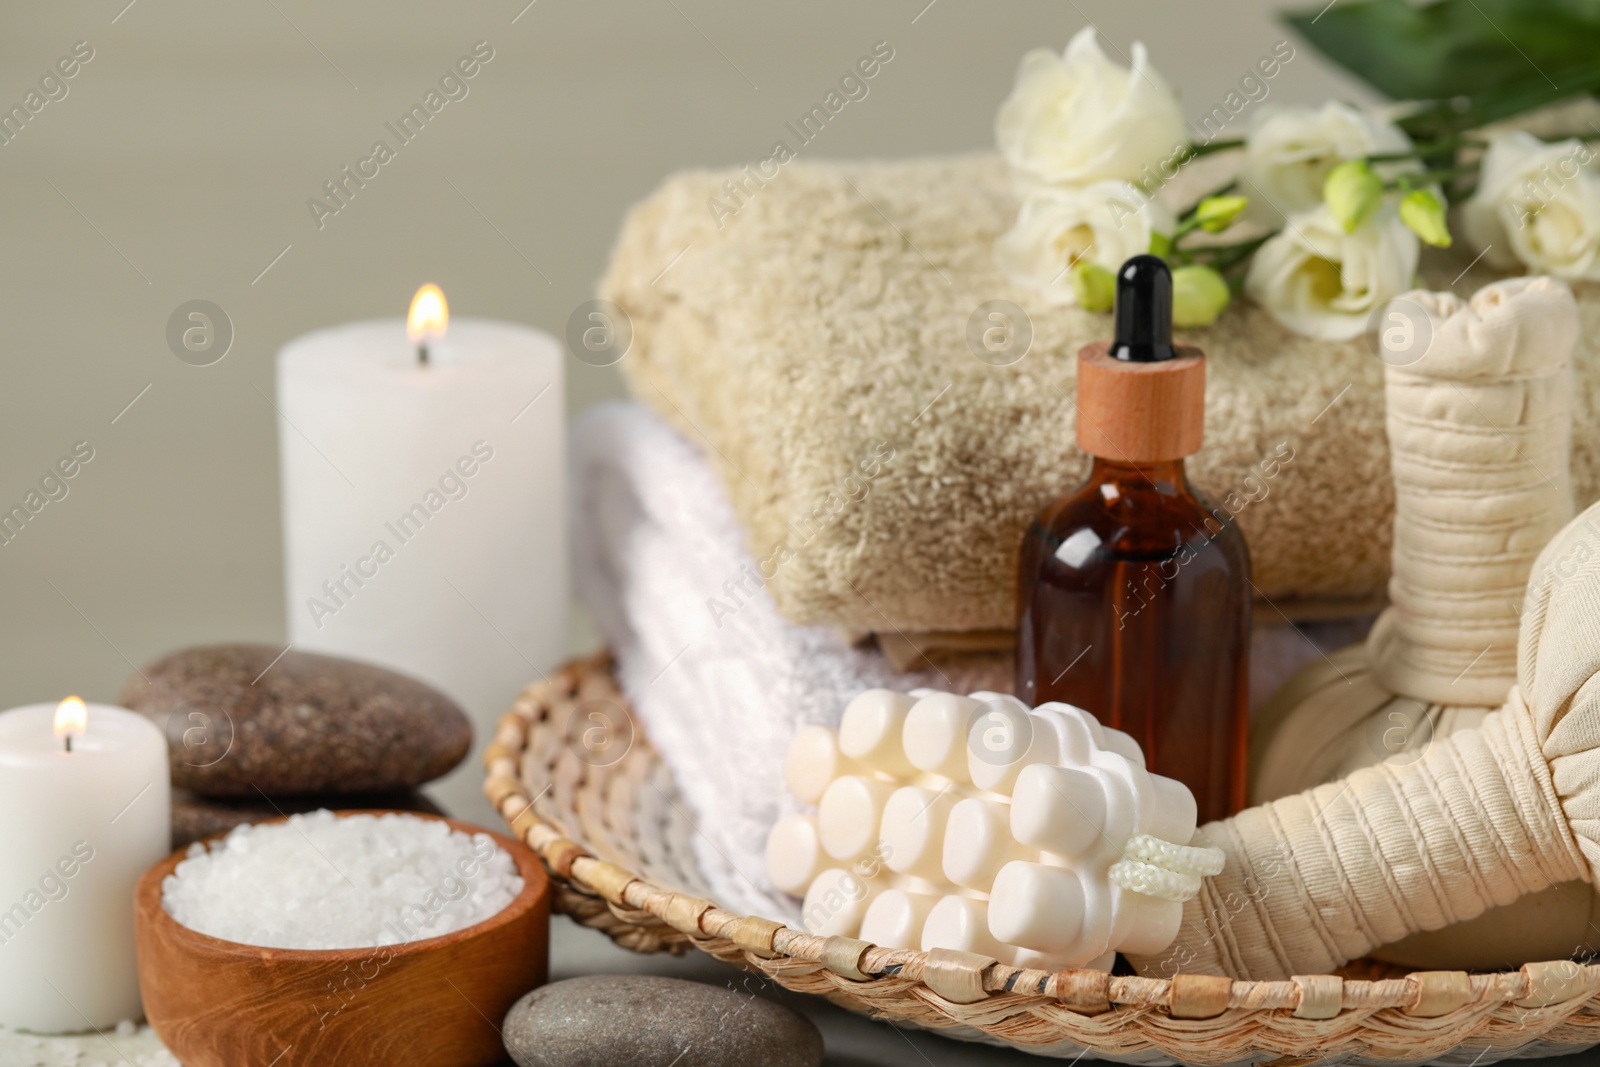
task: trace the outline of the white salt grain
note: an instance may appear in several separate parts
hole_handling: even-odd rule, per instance
[[[324,949],[384,946],[435,937],[482,922],[508,907],[525,885],[512,859],[489,835],[457,832],[441,821],[402,814],[335,816],[326,810],[292,817],[285,823],[237,827],[208,851],[197,843],[162,884],[165,910],[182,925],[224,940],[266,947]]]

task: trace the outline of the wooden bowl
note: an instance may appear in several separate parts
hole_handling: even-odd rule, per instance
[[[136,891],[136,937],[141,991],[149,1025],[186,1067],[297,1067],[389,1067],[406,1062],[441,1067],[488,1067],[506,1059],[500,1025],[507,1011],[520,996],[547,980],[550,890],[543,863],[525,845],[491,832],[497,844],[512,856],[526,887],[506,909],[479,924],[441,936],[383,948],[323,950],[265,948],[225,941],[180,925],[162,907],[162,882],[187,855],[176,852],[143,874]],[[470,833],[488,832],[468,824],[443,818],[452,828]],[[383,812],[340,811],[340,816]]]

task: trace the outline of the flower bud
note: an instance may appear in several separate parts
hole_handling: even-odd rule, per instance
[[[1195,211],[1195,218],[1200,228],[1209,233],[1218,233],[1228,228],[1248,204],[1248,198],[1243,196],[1216,196],[1206,198],[1200,202]]]
[[[1071,272],[1072,287],[1080,306],[1086,310],[1096,312],[1108,312],[1112,310],[1115,298],[1116,280],[1114,274],[1106,268],[1092,263],[1080,262]]]
[[[1199,327],[1211,325],[1230,302],[1231,294],[1226,280],[1213,268],[1198,263],[1177,267],[1172,273],[1173,297],[1173,323],[1180,327]]]
[[[1425,243],[1439,247],[1450,247],[1452,239],[1447,226],[1444,207],[1437,195],[1431,189],[1414,189],[1402,198],[1399,208],[1400,220]]]
[[[1378,205],[1383,195],[1382,182],[1364,158],[1344,161],[1330,171],[1324,183],[1323,191],[1324,199],[1334,218],[1347,233],[1351,233],[1367,219]]]

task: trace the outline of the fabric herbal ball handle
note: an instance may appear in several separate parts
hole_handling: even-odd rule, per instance
[[[1490,284],[1465,301],[1451,294],[1415,291],[1395,299],[1386,309],[1379,330],[1386,375],[1386,419],[1396,496],[1390,606],[1380,618],[1366,646],[1374,674],[1394,693],[1431,704],[1499,706],[1516,677],[1516,613],[1537,553],[1573,516],[1569,468],[1573,395],[1571,359],[1580,324],[1575,301],[1565,285],[1547,277],[1522,277]]]
[[[1570,464],[1574,394],[1572,356],[1579,327],[1576,303],[1567,287],[1554,279],[1522,277],[1486,285],[1467,301],[1450,293],[1408,292],[1386,306],[1377,322],[1386,386],[1386,421],[1395,496],[1390,603],[1363,644],[1331,661],[1314,662],[1271,697],[1256,721],[1263,725],[1252,738],[1251,799],[1258,803],[1295,793],[1387,758],[1412,759],[1413,745],[1474,727],[1503,702],[1516,679],[1517,612],[1537,553],[1573,517]]]
[[[1325,972],[1411,933],[1442,928],[1558,882],[1594,878],[1600,859],[1600,504],[1575,518],[1541,553],[1529,582],[1518,639],[1518,680],[1505,703],[1477,730],[1466,731],[1434,744],[1417,762],[1401,768],[1383,764],[1203,827],[1197,836],[1226,854],[1222,873],[1205,879],[1200,894],[1187,903],[1179,935],[1166,951],[1132,959],[1142,974],[1162,978],[1181,971],[1262,980]]]

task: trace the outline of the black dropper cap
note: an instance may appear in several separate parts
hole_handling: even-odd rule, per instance
[[[1108,353],[1113,359],[1129,362],[1158,362],[1175,358],[1178,354],[1171,341],[1172,323],[1172,277],[1169,267],[1161,257],[1144,254],[1127,259],[1118,270],[1115,300],[1115,336]]]

